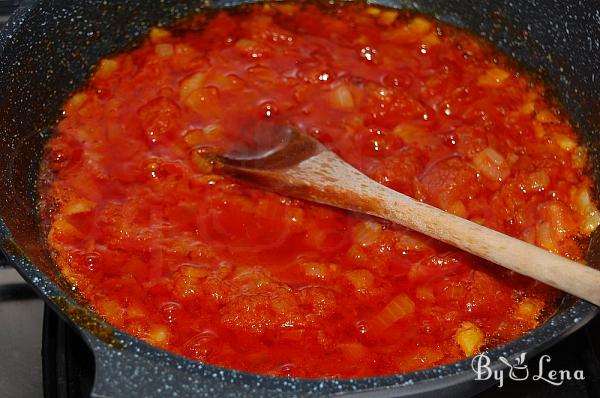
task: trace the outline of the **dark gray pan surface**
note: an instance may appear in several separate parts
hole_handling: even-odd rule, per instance
[[[71,90],[84,82],[91,66],[101,57],[138,42],[150,27],[160,22],[168,23],[199,8],[203,3],[183,0],[129,0],[125,1],[63,0],[40,0],[20,8],[0,34],[0,173],[0,214],[2,221],[3,248],[20,271],[55,308],[76,322],[95,353],[97,374],[95,396],[207,396],[228,394],[234,396],[320,395],[342,393],[361,393],[376,396],[403,396],[421,393],[428,395],[461,396],[473,394],[486,386],[481,382],[474,382],[469,360],[417,372],[384,377],[349,380],[309,380],[269,377],[228,370],[191,361],[154,348],[107,325],[84,307],[80,307],[55,272],[40,234],[36,205],[36,184],[39,158],[50,126],[57,119],[59,107]],[[443,20],[484,35],[529,68],[537,70],[549,81],[556,85],[560,98],[592,152],[595,176],[600,175],[600,162],[598,158],[600,115],[600,4],[593,0],[574,2],[555,0],[541,1],[457,0],[387,1],[382,3],[432,13]],[[568,299],[555,317],[528,335],[489,352],[491,358],[512,357],[526,351],[530,356],[563,338],[593,317],[598,310],[590,304]],[[214,0],[213,8],[232,4]],[[104,341],[112,341],[118,348],[107,345]]]

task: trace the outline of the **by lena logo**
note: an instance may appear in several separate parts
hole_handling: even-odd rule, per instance
[[[485,354],[476,355],[472,360],[471,364],[472,368],[476,375],[475,380],[488,380],[493,379],[499,382],[498,388],[503,387],[505,378],[516,381],[524,381],[530,378],[535,381],[542,381],[557,386],[561,385],[568,380],[585,380],[584,371],[579,369],[575,371],[547,369],[551,359],[549,355],[545,354],[540,357],[536,368],[531,371],[526,361],[526,354],[522,353],[512,362],[502,356],[498,360],[508,367],[505,369],[492,370],[490,366],[491,362],[490,358]]]

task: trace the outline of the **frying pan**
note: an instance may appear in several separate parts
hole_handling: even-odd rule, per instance
[[[82,84],[99,58],[139,43],[150,27],[159,23],[168,23],[205,7],[222,8],[246,2],[166,0],[95,1],[91,0],[29,0],[17,10],[0,35],[0,230],[1,248],[20,273],[55,310],[76,327],[94,353],[96,374],[92,395],[97,397],[168,396],[275,396],[288,395],[307,396],[341,394],[377,396],[468,396],[488,387],[488,383],[475,380],[469,359],[455,363],[406,374],[345,380],[314,380],[263,376],[221,368],[193,361],[155,348],[112,327],[83,305],[57,272],[50,259],[41,233],[36,207],[37,203],[36,181],[44,143],[51,133],[48,127],[57,119],[61,105],[71,91]],[[600,176],[600,100],[600,3],[593,0],[568,1],[558,0],[501,1],[497,0],[383,0],[382,4],[430,13],[444,21],[470,30],[489,39],[528,68],[536,71],[556,88],[557,94],[591,154],[591,163],[596,183]],[[524,352],[530,357],[575,331],[596,315],[598,308],[567,296],[556,314],[541,326],[523,337],[488,352],[493,369],[501,369],[500,355],[512,360]]]

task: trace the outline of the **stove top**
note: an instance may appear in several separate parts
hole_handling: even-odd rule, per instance
[[[0,270],[0,396],[8,398],[30,398],[43,396],[42,377],[42,359],[41,355],[42,337],[42,329],[44,306],[42,302],[14,270],[5,268]]]
[[[20,0],[0,0],[0,26],[6,21],[13,11],[17,8],[20,3]]]

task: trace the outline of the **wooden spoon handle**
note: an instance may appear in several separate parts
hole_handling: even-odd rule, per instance
[[[430,206],[387,189],[382,189],[378,196],[388,208],[376,209],[372,214],[400,224],[457,247],[475,255],[537,280],[600,306],[600,271],[565,258],[530,244]]]
[[[456,216],[397,192],[379,184],[346,163],[333,153],[325,151],[303,162],[286,173],[288,178],[295,181],[294,185],[299,185],[303,180],[305,185],[296,196],[304,196],[301,192],[306,191],[311,200],[369,214],[386,219],[442,241],[475,255],[574,295],[600,306],[600,271],[567,259],[517,239]]]

